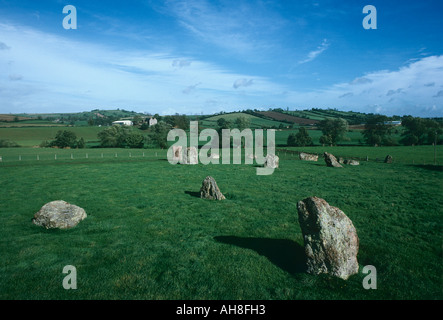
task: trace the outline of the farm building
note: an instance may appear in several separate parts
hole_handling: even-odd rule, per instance
[[[153,126],[153,125],[157,124],[157,119],[155,118],[150,118],[149,121],[149,126]]]
[[[118,120],[120,121],[116,121],[112,122],[112,125],[130,126],[134,125],[133,124],[133,122],[129,120]]]

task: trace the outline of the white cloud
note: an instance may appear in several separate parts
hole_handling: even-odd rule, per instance
[[[299,64],[303,64],[314,60],[315,59],[326,50],[328,49],[329,45],[328,41],[327,39],[323,39],[322,43],[317,47],[317,49],[310,52],[308,54],[306,58],[300,61],[299,60]]]
[[[380,112],[388,114],[418,114],[426,116],[443,116],[443,103],[438,98],[443,97],[443,90],[436,92],[435,87],[443,86],[443,56],[432,56],[413,61],[397,70],[384,70],[371,72],[348,82],[338,83],[323,89],[307,92],[300,92],[292,91],[288,96],[291,101],[297,101],[302,107],[337,107],[349,110],[368,112]]]
[[[0,56],[0,65],[10,66],[0,70],[0,87],[2,91],[0,98],[0,113],[9,112],[57,112],[73,110],[86,110],[97,107],[110,108],[119,107],[142,111],[146,110],[153,113],[170,109],[180,113],[194,112],[201,109],[206,111],[207,101],[217,101],[228,106],[237,106],[246,102],[255,103],[265,95],[271,95],[275,90],[283,91],[282,87],[271,82],[266,78],[254,76],[254,86],[247,94],[239,95],[232,86],[236,79],[250,79],[250,75],[233,72],[215,64],[190,57],[183,58],[167,52],[159,52],[128,50],[83,42],[34,30],[26,27],[13,27],[9,25],[0,24],[0,36],[12,49],[3,52]],[[247,81],[238,85],[248,86],[252,83]],[[14,60],[13,64],[7,63]]]

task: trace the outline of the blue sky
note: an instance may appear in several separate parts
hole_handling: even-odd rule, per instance
[[[390,115],[443,116],[443,0],[397,1],[269,0],[208,1],[204,0],[174,1],[140,0],[120,1],[21,1],[0,0],[0,113],[24,113],[69,112],[116,108],[160,114],[202,114],[247,109],[264,109],[279,107],[286,109],[333,108]],[[74,5],[77,11],[77,29],[65,30],[62,23],[67,14],[62,13],[64,5]],[[377,29],[364,30],[362,22],[366,15],[362,10],[367,4],[377,8]]]

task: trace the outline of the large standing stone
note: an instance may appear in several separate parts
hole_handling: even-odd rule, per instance
[[[265,158],[264,167],[273,168],[275,168],[274,169],[279,167],[279,157],[276,155],[271,154],[267,154]]]
[[[192,164],[190,165],[198,164],[198,150],[194,147],[187,147],[184,151],[182,156],[183,158],[183,164]]]
[[[46,204],[35,214],[32,220],[34,224],[45,227],[47,229],[55,228],[64,229],[75,227],[79,222],[87,217],[85,210],[75,205],[66,202],[62,200],[56,200],[58,201],[53,201]]]
[[[202,181],[202,186],[200,190],[200,194],[201,198],[205,199],[216,200],[222,200],[226,199],[225,197],[221,192],[214,178],[210,176],[208,176]]]
[[[312,154],[302,152],[299,154],[299,158],[302,160],[307,161],[318,161],[318,155],[314,154]]]
[[[356,230],[351,221],[341,210],[335,207],[331,206],[323,199],[315,197],[310,197],[298,202],[297,208],[300,225],[304,239],[305,252],[307,257],[307,272],[313,274],[328,273],[346,280],[350,276],[358,272],[359,268],[357,259],[357,255],[359,247],[359,241]]]
[[[338,162],[334,155],[330,154],[331,153],[324,152],[324,156],[326,164],[329,167],[341,167],[343,166],[339,163]]]
[[[177,162],[181,162],[182,160],[182,146],[172,146],[173,150],[173,161]]]
[[[393,157],[391,155],[387,155],[384,161],[386,163],[392,163],[393,161]]]

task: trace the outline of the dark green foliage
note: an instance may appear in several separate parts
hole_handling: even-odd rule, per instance
[[[288,146],[307,146],[312,145],[312,140],[306,128],[302,127],[301,127],[296,134],[292,133],[288,136],[287,143]]]
[[[77,137],[75,133],[71,131],[67,130],[59,130],[55,136],[55,140],[51,141],[47,146],[46,141],[42,142],[41,146],[45,146],[63,148],[84,148],[85,146],[85,142],[83,138],[80,138],[80,140],[77,140]]]
[[[362,133],[364,137],[365,142],[370,145],[392,145],[392,141],[390,140],[390,136],[392,132],[392,126],[386,124],[388,117],[383,115],[375,115],[368,118],[367,122],[365,125],[365,129]]]
[[[319,122],[318,126],[321,131],[323,132],[324,136],[329,136],[330,142],[334,145],[339,141],[344,139],[345,135],[348,130],[348,125],[347,121],[341,118],[335,118],[333,119],[325,119]]]
[[[431,119],[425,119],[417,117],[405,116],[402,120],[402,126],[406,128],[402,135],[401,143],[405,145],[414,145],[431,144],[435,142],[440,143],[438,136],[443,133],[442,127],[443,126],[436,121]]]
[[[250,124],[250,120],[247,118],[243,116],[241,116],[237,118],[234,123],[234,128],[239,129],[241,131],[245,129],[249,128]]]
[[[333,144],[332,140],[333,141],[331,136],[329,135],[322,135],[319,140],[320,144],[324,145],[323,146],[327,145],[331,145]]]
[[[98,133],[98,138],[100,139],[100,143],[101,147],[114,148],[123,148],[127,147],[134,148],[142,148],[144,145],[144,136],[139,132],[134,131],[133,129],[128,127],[115,125],[104,130]]]
[[[7,148],[16,147],[20,147],[16,142],[4,139],[1,139],[0,142],[0,148]]]
[[[149,130],[151,134],[149,140],[149,141],[153,147],[164,149],[168,147],[168,143],[167,138],[168,132],[172,129],[171,125],[163,121],[159,121],[156,125],[152,126]]]
[[[188,117],[186,115],[182,115],[176,114],[172,116],[165,116],[163,117],[163,121],[172,127],[175,128],[186,130],[188,130],[190,122]]]

